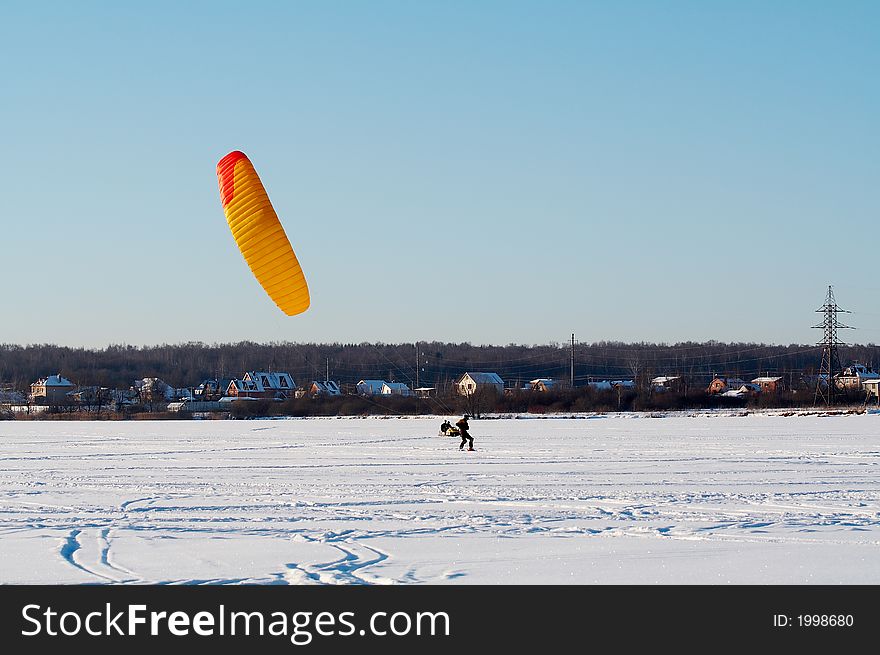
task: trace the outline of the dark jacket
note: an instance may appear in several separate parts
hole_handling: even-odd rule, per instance
[[[466,419],[463,418],[458,421],[457,420],[456,426],[460,428],[463,431],[468,431],[469,427],[468,423]]]

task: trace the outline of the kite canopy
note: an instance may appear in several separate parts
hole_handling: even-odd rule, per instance
[[[310,298],[306,281],[298,260],[264,188],[252,164],[245,154],[234,150],[219,161],[217,171],[221,200],[230,230],[251,271],[268,295],[285,314],[294,315],[304,312],[310,306]]]

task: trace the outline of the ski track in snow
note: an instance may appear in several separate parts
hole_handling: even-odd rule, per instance
[[[72,567],[94,578],[96,582],[105,582],[112,583],[136,581],[136,577],[130,571],[113,565],[109,560],[110,542],[108,538],[109,529],[102,529],[99,534],[88,535],[95,539],[93,544],[88,541],[83,541],[83,529],[72,529],[62,542],[59,551],[61,558]]]
[[[388,559],[388,555],[376,548],[356,541],[368,537],[368,535],[360,535],[352,531],[345,531],[340,534],[326,533],[317,538],[305,537],[307,541],[330,544],[342,557],[328,562],[310,565],[302,565],[288,564],[288,579],[295,583],[346,584],[394,584],[395,580],[374,575],[366,571],[367,568]]]
[[[456,439],[436,436],[436,419],[338,419],[274,422],[269,426],[251,422],[81,423],[73,422],[8,422],[0,425],[0,535],[0,558],[10,563],[0,570],[0,582],[52,583],[55,570],[43,551],[28,545],[47,536],[57,539],[56,560],[78,583],[241,584],[400,584],[482,582],[514,582],[530,560],[529,579],[580,582],[608,580],[615,568],[594,570],[596,560],[665,567],[686,553],[708,583],[717,552],[733,557],[755,552],[765,570],[773,556],[790,563],[791,571],[776,574],[781,582],[804,582],[800,571],[835,553],[836,565],[822,582],[839,582],[833,575],[880,583],[880,553],[880,415],[823,417],[680,417],[649,421],[610,416],[603,421],[539,420],[474,421],[478,453],[459,454]],[[644,578],[635,572],[624,582],[639,582]]]

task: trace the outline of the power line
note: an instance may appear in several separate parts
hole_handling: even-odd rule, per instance
[[[833,403],[837,392],[835,376],[842,371],[838,347],[845,344],[838,339],[838,329],[854,329],[850,326],[844,325],[838,321],[838,313],[852,313],[840,308],[836,303],[831,285],[829,285],[825,303],[815,312],[823,314],[823,322],[811,328],[823,330],[823,339],[817,345],[822,346],[823,352],[815,394],[814,405],[821,400],[829,407]]]

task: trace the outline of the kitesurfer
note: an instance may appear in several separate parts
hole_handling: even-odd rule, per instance
[[[469,442],[468,451],[474,451],[473,444],[473,439],[469,433],[469,427],[467,419],[471,416],[465,414],[462,419],[456,422],[456,425],[459,429],[462,439],[460,446],[460,450],[463,450],[466,442]]]

